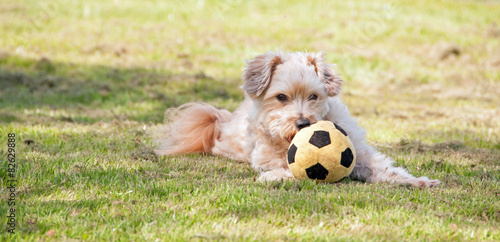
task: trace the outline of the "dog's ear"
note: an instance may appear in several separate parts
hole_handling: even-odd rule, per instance
[[[267,88],[271,81],[272,76],[277,66],[283,62],[283,54],[281,53],[266,52],[266,53],[255,57],[253,60],[247,61],[247,65],[243,73],[242,79],[244,83],[242,89],[251,97],[257,97],[261,95],[263,91]]]
[[[326,92],[330,96],[335,96],[339,94],[341,90],[342,83],[342,79],[336,74],[329,64],[325,63],[324,62],[325,53],[320,53],[316,54],[308,54],[307,59],[310,65],[314,66],[316,72],[320,78],[321,82],[324,84]]]

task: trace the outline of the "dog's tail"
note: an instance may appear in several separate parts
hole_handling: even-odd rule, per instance
[[[194,153],[200,152],[205,153],[209,152],[214,145],[215,140],[220,136],[221,124],[230,120],[231,113],[226,110],[220,110],[208,104],[196,103],[187,103],[178,108],[168,109],[165,114],[167,125],[162,137],[156,140],[159,146],[155,152],[161,155],[168,155]]]

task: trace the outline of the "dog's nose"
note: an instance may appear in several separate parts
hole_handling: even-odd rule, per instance
[[[299,130],[306,127],[310,126],[310,124],[311,124],[309,119],[305,118],[301,118],[296,121],[296,126],[297,126]]]

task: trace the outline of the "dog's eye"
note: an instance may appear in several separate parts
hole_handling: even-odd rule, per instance
[[[317,100],[318,98],[319,97],[315,94],[313,94],[309,96],[308,99],[309,100]]]
[[[288,99],[286,95],[282,94],[277,95],[276,97],[280,102],[284,102],[288,100],[286,99]]]

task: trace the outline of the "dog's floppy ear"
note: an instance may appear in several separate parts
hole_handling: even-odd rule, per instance
[[[251,97],[257,97],[261,95],[263,91],[267,88],[270,83],[273,73],[277,66],[283,62],[283,54],[281,53],[266,52],[266,53],[255,57],[253,60],[247,61],[247,65],[243,73],[242,79],[244,83],[242,89]]]
[[[309,63],[315,67],[315,70],[324,86],[326,91],[329,96],[334,96],[339,94],[341,90],[342,83],[342,79],[336,74],[329,64],[325,63],[324,62],[325,53],[320,53],[316,54],[308,54],[307,59]]]

